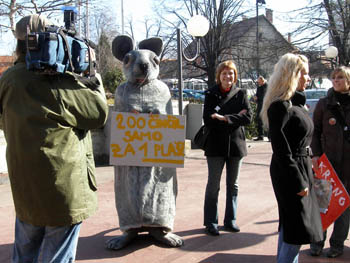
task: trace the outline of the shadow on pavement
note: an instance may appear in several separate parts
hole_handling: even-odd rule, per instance
[[[229,262],[232,263],[241,263],[245,262],[254,263],[268,263],[275,262],[276,258],[275,256],[259,255],[253,255],[235,254],[231,253],[231,254],[218,253],[206,259],[199,262],[200,263],[214,263],[212,262],[219,263],[225,263]]]
[[[272,235],[276,235],[278,233],[272,233],[267,235],[263,235],[255,233],[245,233],[247,232],[234,233],[228,232],[221,229],[219,236],[210,236],[206,235],[203,228],[177,232],[175,233],[184,238],[185,245],[179,248],[180,250],[187,251],[205,252],[235,250],[256,245],[256,244],[264,242],[267,237]],[[105,248],[105,242],[113,237],[110,236],[106,236],[106,234],[115,230],[116,229],[112,229],[98,233],[94,236],[84,237],[80,237],[78,247],[76,260],[88,260],[106,258],[119,258],[130,254],[141,249],[145,249],[150,246],[155,246],[159,248],[172,249],[155,240],[155,239],[146,233],[141,234],[129,245],[125,248],[117,251],[109,250]],[[215,256],[226,258],[232,256],[226,254],[215,254]],[[217,262],[248,262],[246,261],[227,261],[223,260]],[[257,256],[257,258],[261,258],[261,256]],[[270,257],[270,261],[265,262],[272,262]]]
[[[332,262],[337,263],[349,263],[350,261],[350,248],[346,246],[344,248],[344,253],[343,255],[338,257],[338,258],[331,259],[326,256],[328,249],[328,247],[323,249],[323,253],[318,257],[311,257],[310,252],[309,245],[305,245],[301,248],[303,249],[300,253],[300,254],[299,258],[301,262],[306,263],[328,263]]]
[[[232,233],[224,230],[223,227],[219,227],[220,232],[220,236],[212,236],[206,235],[204,229],[199,229],[180,232],[176,233],[180,236],[185,238],[185,246],[181,247],[182,250],[189,251],[202,251],[206,252],[219,251],[234,250],[247,247],[253,246],[260,243],[264,242],[267,237],[278,234],[276,233],[278,232],[265,235],[254,233],[244,232],[236,233]],[[201,234],[203,235],[186,238],[188,236],[196,235]]]
[[[138,250],[145,249],[150,246],[154,245],[158,247],[164,248],[168,248],[168,247],[158,242],[152,237],[146,233],[139,234],[131,244],[124,248],[120,250],[110,250],[105,247],[105,242],[112,238],[111,236],[107,237],[104,236],[104,233],[114,231],[114,229],[103,232],[92,237],[80,237],[77,251],[76,260],[86,260],[108,258],[119,258],[130,254]]]
[[[264,221],[260,222],[256,222],[255,224],[260,225],[267,224],[278,223],[279,222],[278,218],[277,220]]]

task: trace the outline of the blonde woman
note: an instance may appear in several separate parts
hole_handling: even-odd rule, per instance
[[[315,193],[311,187],[313,183],[312,165],[309,146],[311,142],[313,130],[313,123],[304,107],[306,99],[303,92],[310,79],[308,75],[308,59],[304,56],[287,53],[279,60],[270,79],[261,114],[264,125],[269,129],[273,153],[270,168],[270,173],[279,211],[279,235],[277,257],[277,263],[297,263],[301,245],[321,241],[323,236],[319,209]]]

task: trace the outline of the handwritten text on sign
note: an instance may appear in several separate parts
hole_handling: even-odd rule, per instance
[[[111,119],[111,133],[110,156],[110,163],[116,165],[143,166],[178,167],[184,167],[185,133],[185,117],[176,115],[135,114],[131,113],[112,112]]]
[[[349,196],[345,188],[342,183],[339,179],[333,167],[324,153],[318,160],[319,165],[319,169],[315,171],[317,178],[321,179],[325,179],[330,181],[332,185],[332,194],[327,213],[321,213],[322,224],[323,226],[323,230],[325,230],[349,207],[350,203]]]

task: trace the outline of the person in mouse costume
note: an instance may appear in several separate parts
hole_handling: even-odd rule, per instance
[[[159,241],[173,247],[183,246],[183,240],[178,236],[172,233],[175,215],[177,190],[176,168],[127,166],[115,166],[115,198],[120,227],[123,235],[113,238],[106,243],[107,248],[117,250],[126,246],[141,232],[147,232]],[[114,110],[120,112],[160,114],[172,114],[171,94],[166,84],[157,79],[159,72],[159,56],[162,51],[163,43],[160,38],[152,38],[141,41],[138,45],[139,49],[135,49],[134,41],[129,36],[121,35],[113,39],[112,48],[113,54],[118,60],[123,61],[123,71],[127,81],[119,86],[115,93],[115,99]]]

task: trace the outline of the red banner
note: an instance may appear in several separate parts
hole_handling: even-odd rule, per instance
[[[318,160],[319,165],[319,169],[315,171],[317,179],[321,179],[319,184],[317,185],[321,186],[315,188],[319,199],[319,203],[321,211],[321,215],[323,230],[325,230],[349,207],[350,203],[350,198],[344,186],[338,177],[333,167],[324,153]]]

